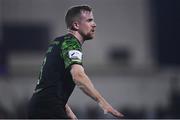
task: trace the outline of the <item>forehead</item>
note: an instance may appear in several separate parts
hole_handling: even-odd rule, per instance
[[[81,15],[80,18],[83,19],[84,18],[89,19],[89,18],[93,19],[93,15],[92,11],[81,11]]]

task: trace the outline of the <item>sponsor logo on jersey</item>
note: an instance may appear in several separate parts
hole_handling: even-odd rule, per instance
[[[81,62],[82,58],[82,53],[80,51],[76,50],[70,50],[69,53],[69,58],[73,60],[80,60]]]

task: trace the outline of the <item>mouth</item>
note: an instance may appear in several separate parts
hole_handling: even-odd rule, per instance
[[[94,33],[95,31],[95,29],[92,29],[91,32]]]

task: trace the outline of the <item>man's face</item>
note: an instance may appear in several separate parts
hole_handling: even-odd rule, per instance
[[[84,39],[85,40],[93,39],[95,35],[95,31],[96,25],[94,21],[94,18],[92,12],[86,11],[82,11],[81,14],[79,21],[78,20],[79,27],[78,31],[80,34]]]

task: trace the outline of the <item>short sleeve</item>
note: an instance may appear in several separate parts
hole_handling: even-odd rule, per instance
[[[73,64],[78,64],[82,65],[82,49],[80,44],[76,39],[73,39],[69,40],[65,40],[62,44],[61,48],[62,52],[61,55],[64,61],[65,67],[66,68],[67,68]]]

